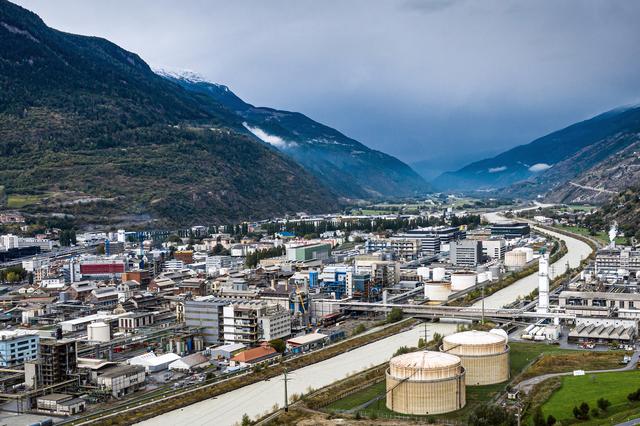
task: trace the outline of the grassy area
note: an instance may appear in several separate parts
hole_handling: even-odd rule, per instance
[[[567,372],[577,370],[595,371],[598,370],[613,369],[621,367],[620,362],[624,355],[624,351],[591,352],[583,351],[564,351],[562,352],[554,353],[551,357],[548,353],[524,372],[520,379],[523,380],[533,377],[551,373]]]
[[[640,370],[620,372],[591,374],[584,376],[569,376],[563,377],[561,386],[542,406],[542,410],[545,416],[552,415],[564,424],[570,424],[576,422],[572,412],[574,406],[577,406],[586,401],[590,407],[597,407],[596,401],[603,396],[612,403],[606,414],[602,414],[597,417],[593,417],[588,421],[583,421],[578,423],[591,425],[610,424],[610,420],[605,420],[611,417],[615,421],[620,421],[630,416],[634,413],[640,414],[640,404],[636,403],[630,404],[627,399],[628,394],[640,388]]]
[[[363,404],[384,393],[386,384],[382,381],[364,389],[361,391],[343,398],[330,404],[326,408],[332,411],[339,410],[348,410]]]
[[[12,194],[7,196],[7,208],[20,208],[40,202],[44,196],[38,195],[28,195]]]

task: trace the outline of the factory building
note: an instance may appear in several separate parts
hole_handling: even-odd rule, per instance
[[[14,330],[4,330],[0,331],[0,367],[9,367],[17,364],[21,364],[27,361],[37,358],[38,350],[39,338],[37,330],[29,330],[18,329]]]
[[[440,227],[432,227],[420,228],[406,231],[405,233],[399,235],[400,238],[409,239],[416,239],[420,240],[421,250],[422,256],[433,256],[440,253],[442,245],[447,245],[456,240],[464,239],[466,236],[466,232],[456,227],[438,226]]]
[[[530,236],[530,227],[528,223],[518,222],[510,222],[508,223],[502,223],[492,224],[490,228],[492,237],[499,237],[509,239],[522,238]]]
[[[375,239],[368,239],[365,243],[365,249],[366,253],[372,253],[381,251],[390,252],[400,258],[413,260],[419,257],[422,253],[421,239],[407,238],[389,238],[385,239],[377,238]]]
[[[450,261],[454,266],[474,268],[481,262],[482,250],[482,245],[481,241],[473,240],[459,240],[461,241],[456,241],[450,244]]]
[[[319,260],[325,260],[329,259],[331,250],[331,244],[319,243],[321,244],[313,244],[286,248],[286,258],[290,261],[306,261],[314,259]]]
[[[386,402],[387,408],[398,413],[414,415],[429,415],[445,413],[463,408],[466,402],[465,383],[465,370],[459,357],[451,354],[431,351],[419,351],[394,357],[390,361],[386,376]]]
[[[223,308],[230,303],[229,301],[211,296],[207,296],[193,300],[184,302],[184,316],[185,322],[188,327],[192,327],[201,328],[203,333],[206,344],[219,344],[224,340],[222,336]]]
[[[506,335],[481,331],[466,331],[444,337],[441,350],[446,353],[455,355],[460,358],[466,373],[465,381],[467,385],[473,386],[494,384],[506,381],[509,377],[509,348]]]
[[[505,258],[506,248],[506,243],[505,239],[499,238],[493,239],[481,240],[483,256],[495,260],[502,260]]]
[[[597,275],[612,275],[617,274],[620,269],[631,273],[636,273],[640,271],[640,250],[629,247],[610,247],[598,251],[595,260],[595,270]]]

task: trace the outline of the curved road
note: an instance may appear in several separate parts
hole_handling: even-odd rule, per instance
[[[220,426],[237,424],[245,413],[254,418],[273,411],[274,404],[283,405],[283,382],[275,378],[270,380],[253,384],[219,396],[213,399],[206,400],[178,410],[173,411],[140,423],[143,426],[174,426],[178,424],[186,424],[193,426],[215,424]],[[289,385],[289,394],[307,393],[309,388],[317,389],[328,385],[353,373],[387,361],[400,346],[415,346],[423,332],[422,327],[418,326],[411,330],[392,336],[318,363],[293,371]],[[498,308],[513,301],[519,296],[527,295],[537,287],[537,275],[533,274],[486,298],[485,303],[486,308]],[[552,265],[551,278],[563,273],[568,263],[572,267],[577,266],[581,260],[590,254],[591,248],[586,244],[576,239],[544,230],[560,239],[564,240],[567,245],[568,253]],[[445,335],[456,332],[456,324],[437,323],[429,325],[429,334],[436,332]],[[484,216],[491,222],[496,222],[506,220],[493,212]]]

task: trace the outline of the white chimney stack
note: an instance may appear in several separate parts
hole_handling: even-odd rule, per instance
[[[539,262],[539,270],[538,274],[539,286],[538,291],[539,295],[539,299],[538,303],[537,312],[542,313],[547,313],[549,309],[549,260],[548,254],[545,253],[540,255]]]

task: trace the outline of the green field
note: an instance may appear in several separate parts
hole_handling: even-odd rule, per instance
[[[43,197],[40,195],[28,195],[12,194],[7,196],[7,208],[20,208],[24,207],[28,205],[35,204],[41,201]]]
[[[586,401],[590,407],[597,407],[596,401],[602,397],[608,399],[611,403],[607,413],[578,423],[591,425],[610,424],[621,421],[630,416],[634,418],[633,413],[640,415],[640,404],[636,403],[630,404],[627,399],[628,394],[640,388],[640,370],[631,371],[593,374],[582,376],[567,376],[562,378],[562,386],[542,406],[542,410],[545,416],[552,415],[564,424],[575,422],[572,411],[574,406],[577,406]]]

